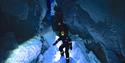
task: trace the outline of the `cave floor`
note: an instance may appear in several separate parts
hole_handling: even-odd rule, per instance
[[[93,53],[90,51],[90,53],[87,53],[85,47],[82,48],[84,49],[80,49],[80,47],[78,47],[78,42],[80,41],[78,38],[78,41],[72,41],[72,48],[73,46],[72,50],[69,50],[70,56],[70,63],[99,63],[99,62]],[[48,41],[51,46],[49,48],[44,54],[43,59],[43,63],[66,63],[65,58],[65,54],[64,57],[61,57],[60,53],[58,49],[62,42],[61,41],[56,44],[56,46],[53,46],[51,40],[50,42]],[[46,36],[46,39],[48,35],[54,35],[50,33]],[[55,40],[52,41],[54,41],[58,38],[56,35]],[[82,51],[83,50],[85,51]]]
[[[5,63],[31,63],[29,62],[33,61],[33,59],[37,58],[40,53],[42,45],[41,44],[40,40],[39,39],[41,38],[37,37],[33,37],[35,38],[32,38],[24,43],[25,44],[19,45],[15,50],[14,49],[11,53],[9,57],[6,61]],[[85,51],[87,50],[84,45],[83,43],[81,46],[81,42],[78,38],[74,38],[78,40],[73,40],[72,43],[72,48],[73,46],[72,50],[69,50],[70,56],[70,63],[100,63],[93,53],[91,51],[88,53]],[[54,32],[50,32],[46,34],[45,33],[44,37],[47,41],[50,46],[49,49],[38,59],[40,59],[42,60],[38,63],[66,63],[65,58],[65,54],[64,57],[62,57],[61,58],[60,53],[58,49],[61,44],[61,41],[55,46],[52,45],[57,38],[58,40],[58,36],[55,35]]]

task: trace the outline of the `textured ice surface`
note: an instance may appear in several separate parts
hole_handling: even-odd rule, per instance
[[[32,61],[33,59],[38,58],[36,57],[40,54],[41,46],[42,48],[41,44],[42,45],[40,41],[40,38],[35,36],[36,37],[34,37],[31,39],[27,41],[23,44],[18,47],[17,49],[13,50],[12,54],[9,57],[6,61],[5,63],[28,63]],[[42,57],[42,55],[38,57],[41,58],[38,62],[41,63],[63,63],[67,62],[65,60],[65,54],[63,58],[62,56],[61,58],[60,53],[58,49],[62,42],[61,41],[57,44],[55,45],[57,46],[52,46],[52,45],[57,38],[58,40],[58,36],[56,36],[54,32],[48,32],[48,33],[44,35],[44,37],[51,46],[49,48],[44,54]],[[85,49],[84,45],[80,45],[80,39],[75,38],[78,39],[71,42],[74,44],[72,44],[73,48],[72,50],[69,50],[70,54],[70,63],[100,63],[96,57],[92,52],[88,53],[86,51],[86,47]],[[80,48],[81,47],[83,48]]]
[[[69,51],[70,53],[70,58],[71,56],[70,61],[70,63],[101,63],[99,61],[93,53],[94,52],[87,53],[85,47],[82,47],[85,49],[81,49],[78,47],[78,43],[80,43],[80,40],[76,38],[77,40],[76,41],[72,41],[73,45],[72,43],[73,49]],[[65,63],[66,61],[65,60],[65,56],[63,57],[62,58],[58,49],[61,44],[61,41],[57,43],[56,46],[52,46],[46,51],[43,57],[43,63]],[[50,40],[48,41],[51,46],[53,44],[51,43],[55,43],[53,42],[59,37],[57,36],[52,32],[51,33],[46,35],[47,36],[50,38],[50,37],[55,36],[56,36],[55,39],[55,40]],[[84,52],[82,51],[80,50],[84,50]]]
[[[88,57],[87,59],[85,55],[84,57],[84,53],[81,52],[80,48],[76,47],[78,46],[73,45],[73,50],[71,51],[70,49],[70,58],[71,56],[70,61],[72,63],[99,63],[99,62],[93,53],[91,52],[87,55]],[[50,47],[44,55],[43,63],[65,63],[65,57],[61,57],[60,54],[59,50],[58,52],[58,48],[57,45],[58,47],[58,43],[55,47],[53,46]],[[75,45],[75,42],[74,43]],[[86,53],[85,52],[85,54],[86,54]]]
[[[36,36],[34,36],[34,37],[24,43],[25,44],[20,45],[14,50],[12,52],[8,59],[4,62],[7,63],[29,63],[30,62],[37,57],[40,52],[42,46],[40,45],[42,45],[40,41],[40,38]]]

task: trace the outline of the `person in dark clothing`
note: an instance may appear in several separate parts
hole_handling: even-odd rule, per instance
[[[60,34],[61,34],[54,44],[52,45],[55,45],[60,41],[62,40],[63,44],[59,47],[59,49],[61,56],[64,56],[64,52],[66,55],[66,60],[68,63],[70,58],[69,57],[69,49],[73,50],[72,49],[72,45],[71,40],[69,37],[70,36],[65,35],[64,31],[61,31]],[[65,48],[65,51],[62,50]]]
[[[59,49],[61,56],[64,56],[64,52],[66,56],[66,62],[69,63],[69,58],[70,60],[69,55],[69,49],[73,50],[72,49],[72,45],[70,37],[68,35],[68,27],[65,23],[64,25],[63,19],[63,15],[61,11],[61,8],[57,6],[55,8],[56,13],[55,11],[55,19],[52,25],[52,27],[55,32],[59,37],[53,45],[55,45],[60,41],[62,41],[64,43],[60,45],[62,46],[59,47]],[[65,51],[63,50],[65,47]]]

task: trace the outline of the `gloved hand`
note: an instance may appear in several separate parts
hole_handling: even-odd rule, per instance
[[[53,46],[57,44],[55,43],[53,43]]]

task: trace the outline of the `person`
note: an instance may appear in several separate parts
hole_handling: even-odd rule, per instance
[[[55,42],[55,43],[52,44],[55,45],[60,41],[62,41],[63,42],[59,48],[59,49],[61,56],[64,56],[64,52],[66,55],[66,62],[69,63],[69,58],[70,60],[69,55],[69,49],[73,50],[72,49],[72,45],[70,37],[68,35],[68,30],[69,32],[68,27],[63,21],[63,15],[61,11],[61,8],[57,6],[55,6],[55,12],[56,10],[55,15],[55,19],[53,23],[52,27],[54,31],[59,37]],[[65,51],[63,50],[65,47]]]
[[[64,52],[66,55],[66,62],[69,63],[69,58],[70,60],[69,55],[69,49],[73,50],[72,49],[72,44],[71,40],[69,36],[65,34],[65,32],[63,30],[59,33],[62,35],[59,35],[59,37],[55,42],[53,45],[55,45],[60,41],[62,41],[64,43],[60,45],[62,46],[59,47],[59,49],[61,56],[64,56]],[[63,50],[65,47],[65,51]]]

